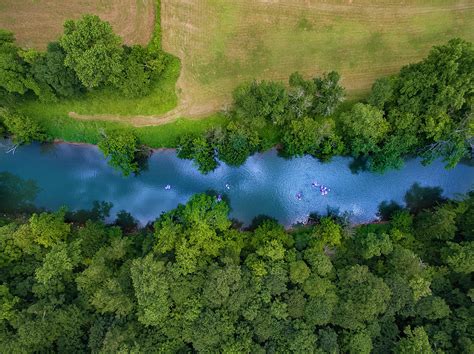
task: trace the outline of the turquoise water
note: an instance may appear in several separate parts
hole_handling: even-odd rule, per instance
[[[287,160],[280,158],[274,150],[249,158],[246,164],[238,168],[222,165],[214,172],[207,175],[200,174],[190,161],[178,159],[174,151],[170,150],[155,152],[149,160],[149,170],[136,177],[125,178],[118,172],[109,167],[96,147],[62,144],[56,144],[45,148],[35,145],[19,147],[14,154],[0,153],[0,172],[6,171],[25,179],[33,179],[40,189],[35,201],[35,205],[52,209],[65,205],[72,209],[91,208],[93,200],[113,202],[112,215],[121,210],[129,211],[143,224],[153,220],[163,212],[174,208],[180,203],[185,203],[193,194],[213,190],[230,198],[231,216],[248,224],[255,217],[262,214],[276,218],[285,225],[303,221],[313,212],[325,214],[328,208],[335,208],[342,212],[350,212],[352,222],[366,222],[375,219],[380,202],[393,200],[402,204],[406,193],[415,182],[424,187],[441,187],[445,197],[452,197],[470,190],[474,184],[474,168],[460,163],[454,170],[445,170],[442,163],[438,161],[427,167],[422,166],[418,160],[409,160],[402,170],[389,172],[381,175],[364,172],[353,175],[348,167],[351,159],[338,157],[330,163],[323,164],[310,157]],[[329,187],[331,191],[323,197],[319,189],[311,186],[314,181]],[[301,201],[296,197],[301,192]],[[169,184],[170,190],[164,188]]]

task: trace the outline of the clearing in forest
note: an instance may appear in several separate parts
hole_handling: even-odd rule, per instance
[[[48,43],[59,38],[63,31],[63,22],[68,19],[76,19],[85,14],[95,14],[110,22],[115,32],[121,36],[126,44],[147,44],[151,37],[154,27],[155,0],[0,0],[0,28],[6,29],[13,32],[19,45],[26,48],[45,49]]]
[[[299,71],[308,77],[335,69],[341,73],[344,85],[352,98],[359,97],[368,91],[376,78],[397,72],[402,65],[421,60],[433,45],[444,43],[451,38],[458,36],[470,41],[474,41],[474,1],[468,0],[359,0],[162,0],[162,28],[164,49],[182,59],[182,70],[178,85],[181,102],[176,111],[185,116],[200,116],[226,107],[230,100],[232,91],[239,83],[254,79],[286,80],[292,72]]]

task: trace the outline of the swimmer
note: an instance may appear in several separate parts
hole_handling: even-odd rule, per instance
[[[301,200],[302,198],[302,193],[300,192],[299,191],[296,195],[297,200]]]
[[[313,181],[315,182],[312,182],[312,186],[314,187],[318,187],[319,185],[317,181]]]
[[[170,186],[169,184],[165,186],[165,190],[171,190],[171,184]]]
[[[226,189],[229,190],[230,190],[230,184],[227,183],[225,186]]]

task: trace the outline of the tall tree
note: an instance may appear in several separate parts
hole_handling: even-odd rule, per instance
[[[75,71],[76,75],[84,86],[89,89],[95,88],[105,84],[117,84],[120,79],[120,75],[123,69],[122,59],[123,51],[121,40],[113,31],[109,23],[101,20],[98,16],[89,15],[85,15],[77,21],[69,20],[64,23],[64,33],[59,42],[66,54],[64,61],[65,65]]]

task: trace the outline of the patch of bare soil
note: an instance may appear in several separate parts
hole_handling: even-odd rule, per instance
[[[0,0],[0,28],[6,29],[13,32],[19,45],[27,48],[44,49],[50,41],[57,40],[63,31],[63,22],[68,19],[76,19],[85,14],[96,14],[104,20],[109,21],[117,34],[121,36],[126,44],[147,44],[151,38],[153,32],[155,15],[155,0],[149,0],[28,0]]]

